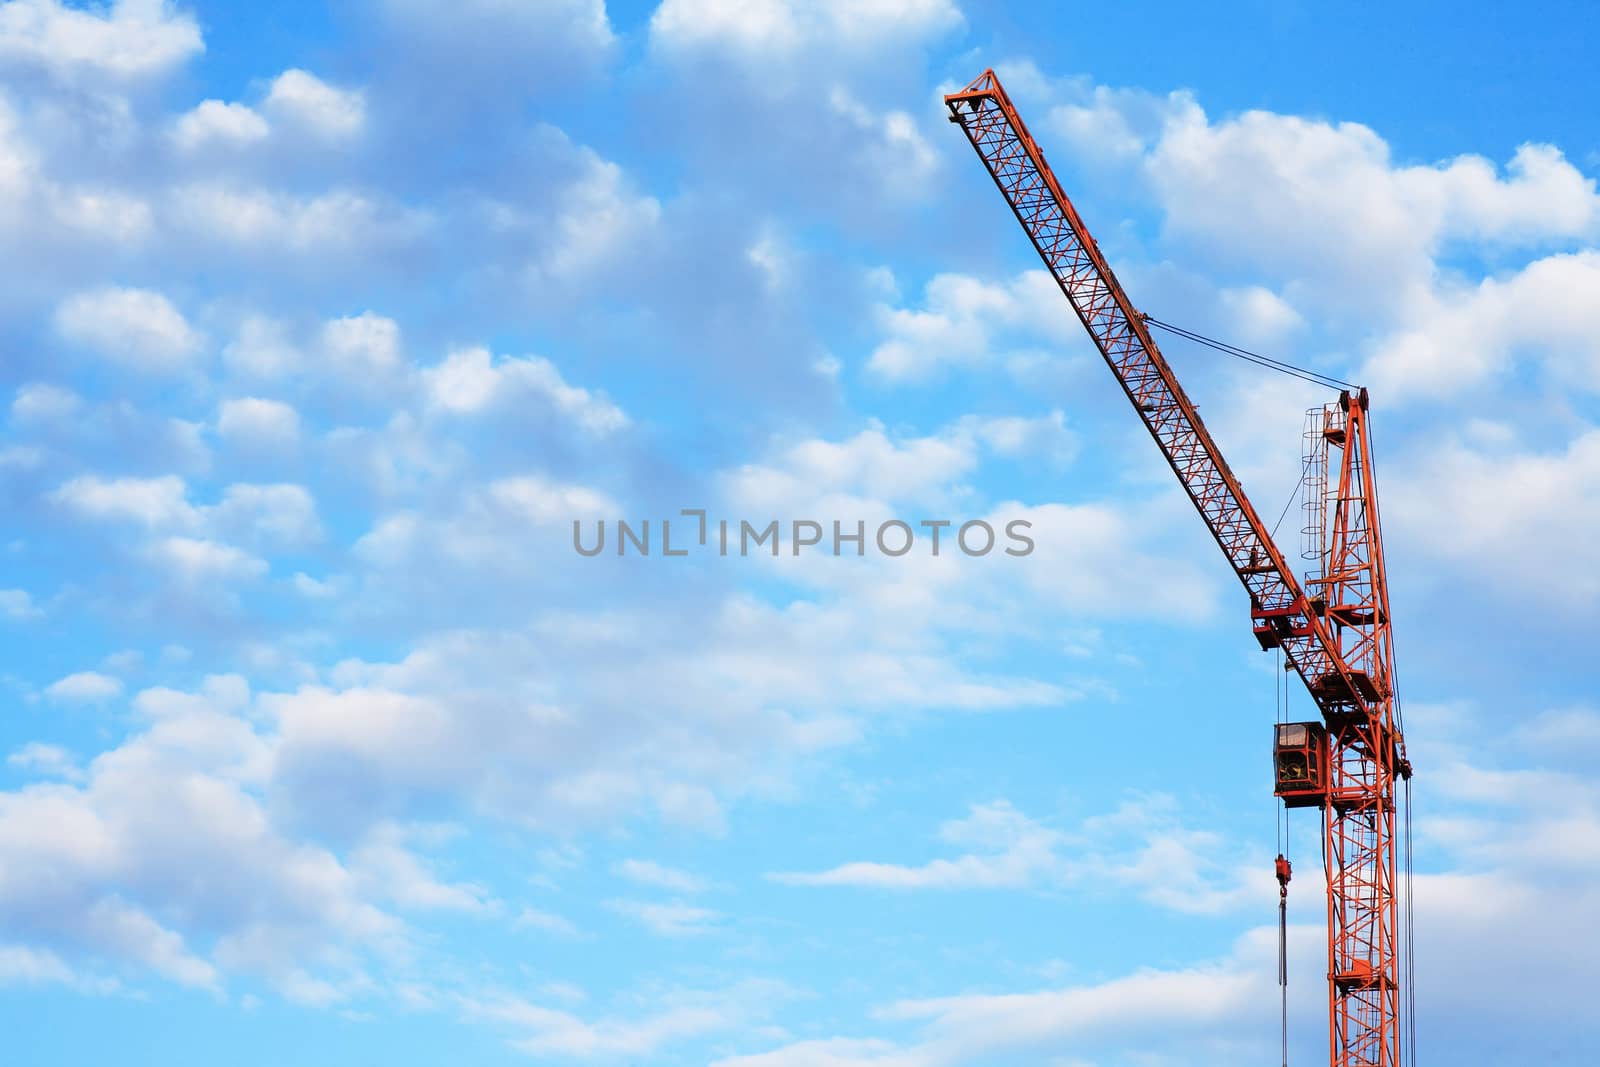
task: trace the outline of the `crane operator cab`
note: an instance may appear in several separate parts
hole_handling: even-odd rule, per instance
[[[1324,806],[1329,784],[1327,734],[1322,724],[1313,722],[1276,724],[1274,747],[1274,793],[1290,808]]]

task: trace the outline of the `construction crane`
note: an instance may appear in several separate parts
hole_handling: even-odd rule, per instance
[[[1304,470],[1311,569],[1302,584],[1259,516],[1152,337],[1152,326],[1175,329],[1136,311],[992,69],[961,90],[945,97],[952,122],[960,125],[1248,592],[1254,635],[1263,650],[1279,650],[1287,668],[1299,675],[1322,717],[1321,722],[1277,723],[1274,740],[1274,792],[1287,807],[1320,809],[1327,885],[1329,1033],[1331,1067],[1400,1067],[1402,1054],[1402,982],[1401,906],[1396,877],[1396,783],[1408,784],[1413,770],[1406,756],[1396,694],[1389,606],[1365,389],[1344,388],[1336,401],[1310,412]],[[1280,853],[1276,869],[1282,899],[1289,879],[1289,864]]]

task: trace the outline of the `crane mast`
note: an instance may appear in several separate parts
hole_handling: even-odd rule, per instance
[[[1157,345],[1146,320],[1133,306],[993,71],[989,69],[962,90],[944,97],[953,123],[959,124],[1163,454],[1249,595],[1254,633],[1263,650],[1280,648],[1288,667],[1300,676],[1323,718],[1322,724],[1304,724],[1295,750],[1280,730],[1275,758],[1278,794],[1289,806],[1322,808],[1328,883],[1330,1048],[1331,1067],[1400,1067],[1399,920],[1395,879],[1395,782],[1411,775],[1396,715],[1387,589],[1367,421],[1368,393],[1348,390],[1321,412],[1312,440],[1331,486],[1318,515],[1322,535],[1313,572],[1302,585],[1264,525]]]

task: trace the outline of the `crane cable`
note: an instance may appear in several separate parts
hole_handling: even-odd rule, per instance
[[[1353,384],[1320,372],[1298,366],[1217,340],[1155,318],[1147,314],[1140,314],[1146,323],[1178,336],[1262,367],[1292,376],[1319,386],[1337,390],[1344,389],[1354,390],[1358,387]]]
[[[1288,973],[1287,968],[1287,941],[1286,918],[1287,896],[1287,873],[1280,873],[1279,932],[1279,979],[1281,1003],[1281,1035],[1282,1067],[1288,1067],[1287,990]],[[1288,863],[1280,853],[1279,859],[1282,864],[1281,872],[1288,872]]]

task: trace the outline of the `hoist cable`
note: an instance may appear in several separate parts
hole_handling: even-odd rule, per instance
[[[1265,368],[1289,375],[1322,387],[1353,390],[1358,388],[1353,384],[1319,372],[1241,348],[1165,322],[1148,315],[1142,315],[1145,322],[1175,335]]]
[[[1281,1027],[1282,1067],[1288,1067],[1287,993],[1288,972],[1287,967],[1286,896],[1286,887],[1280,892],[1279,939],[1279,979],[1281,999]]]

